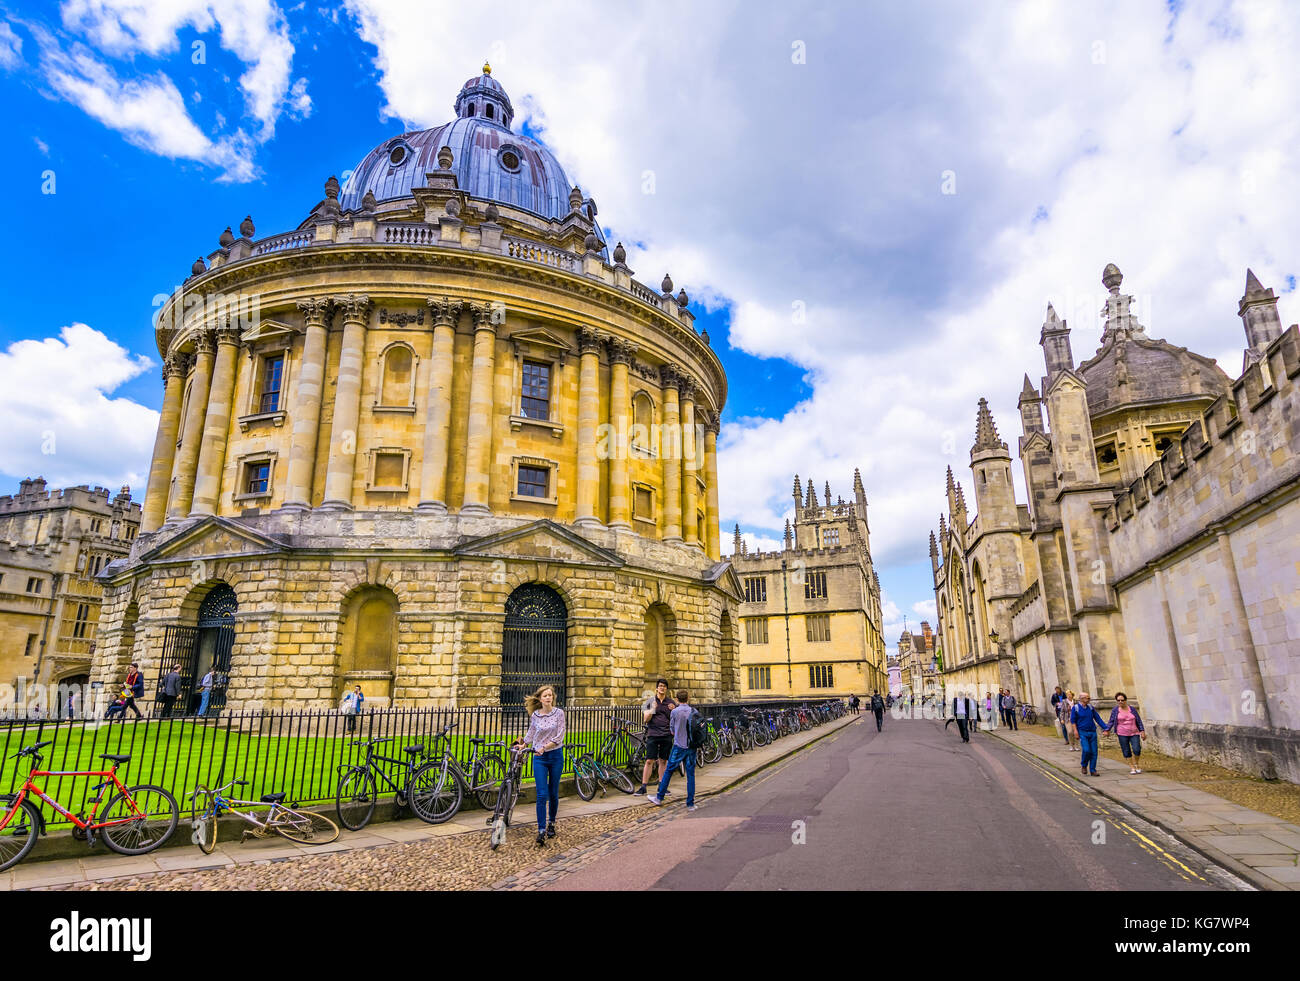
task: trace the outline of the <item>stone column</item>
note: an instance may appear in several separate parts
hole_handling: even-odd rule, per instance
[[[439,513],[446,513],[446,489],[450,430],[455,328],[463,307],[462,300],[427,298],[434,320],[434,334],[427,399],[421,475],[419,509]]]
[[[599,525],[596,509],[600,474],[596,443],[599,414],[599,351],[603,337],[600,333],[590,328],[582,327],[577,330],[580,356],[577,443],[577,475],[575,501],[575,524],[582,526]]]
[[[607,517],[611,528],[631,528],[630,513],[629,457],[631,419],[630,404],[629,369],[636,348],[629,342],[616,338],[609,341],[609,354],[611,369],[609,415],[611,438],[606,444],[610,453]]]
[[[678,397],[680,382],[678,366],[669,364],[660,369],[664,403],[662,436],[660,442],[660,452],[663,465],[664,499],[664,541],[680,542],[682,538],[682,519],[681,496],[682,485],[681,438]]]
[[[332,312],[332,302],[327,296],[299,301],[297,307],[305,316],[304,346],[291,412],[293,420],[286,489],[283,507],[290,510],[305,510],[310,508],[314,478],[324,378],[328,330]]]
[[[191,512],[191,516],[211,515],[216,513],[231,421],[231,402],[235,381],[236,359],[240,346],[238,330],[228,324],[215,331],[218,347],[205,419]]]
[[[695,443],[694,383],[688,378],[683,378],[679,392],[679,405],[681,429],[682,485],[682,529],[685,542],[689,545],[698,545],[697,507],[698,497],[697,469],[700,464]]]
[[[176,452],[176,440],[180,422],[181,407],[189,356],[178,353],[165,358],[163,369],[165,392],[152,460],[139,534],[147,534],[157,529],[166,517],[167,499]]]
[[[472,304],[470,308],[475,326],[465,464],[464,491],[461,513],[484,515],[490,513],[489,505],[492,428],[496,328],[489,305]]]
[[[202,330],[195,335],[195,359],[188,403],[186,407],[182,444],[176,455],[173,473],[174,492],[168,511],[168,522],[184,519],[190,513],[212,377],[215,349],[215,337],[210,331]]]
[[[372,302],[366,294],[349,294],[334,298],[335,307],[343,316],[344,330],[335,397],[333,421],[322,508],[332,510],[350,510],[353,506],[352,498],[355,474],[365,335]]]
[[[706,522],[708,539],[707,555],[716,561],[721,559],[718,503],[717,442],[720,426],[717,416],[711,416],[706,426],[705,437]]]

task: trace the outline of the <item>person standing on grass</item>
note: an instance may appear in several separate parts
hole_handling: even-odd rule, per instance
[[[1108,724],[1118,737],[1120,748],[1125,759],[1130,762],[1130,775],[1139,774],[1143,771],[1137,767],[1141,752],[1141,740],[1145,738],[1145,730],[1141,719],[1136,709],[1129,706],[1125,692],[1117,692],[1115,696],[1116,704],[1111,713]]]
[[[1097,776],[1098,744],[1097,726],[1100,725],[1103,732],[1110,732],[1110,726],[1102,722],[1101,717],[1090,703],[1090,693],[1080,692],[1078,704],[1072,708],[1070,720],[1081,749],[1081,770],[1084,775]]]
[[[173,664],[164,678],[160,698],[155,710],[157,717],[170,717],[176,700],[180,693],[181,685],[181,677],[178,665]]]
[[[657,763],[660,777],[666,772],[666,764],[671,752],[673,742],[670,726],[670,714],[677,704],[668,696],[668,682],[661,677],[656,683],[654,698],[644,706],[645,738],[646,756],[641,785],[634,793],[645,794],[653,770]]]
[[[694,813],[696,748],[691,737],[694,731],[697,739],[701,738],[699,727],[699,713],[689,705],[689,693],[685,690],[679,690],[676,695],[677,703],[670,714],[670,728],[673,746],[664,772],[660,780],[656,794],[647,797],[648,802],[655,805],[662,804],[672,774],[680,764],[685,766],[687,783],[686,810]]]
[[[566,727],[565,714],[556,704],[555,690],[549,685],[543,685],[525,698],[525,710],[529,716],[529,727],[523,738],[515,743],[516,748],[526,744],[534,752],[533,771],[536,787],[537,847],[545,847],[548,838],[555,838],[557,834],[556,822],[561,775],[564,760],[563,749]]]
[[[137,719],[142,718],[141,713],[135,702],[136,698],[142,698],[144,693],[144,677],[137,663],[131,662],[124,684],[124,689],[129,690],[130,694],[126,699],[122,714],[124,718],[126,709],[131,709]]]

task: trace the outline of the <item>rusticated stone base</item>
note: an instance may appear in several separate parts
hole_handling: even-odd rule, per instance
[[[1187,723],[1148,722],[1148,743],[1151,748],[1167,755],[1210,763],[1266,779],[1278,779],[1300,784],[1300,733],[1290,730],[1217,726]]]

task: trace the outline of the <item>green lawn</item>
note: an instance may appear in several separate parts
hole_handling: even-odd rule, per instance
[[[255,799],[266,793],[285,791],[291,800],[303,803],[333,801],[340,766],[364,761],[364,750],[342,728],[337,718],[306,716],[272,716],[252,730],[243,731],[231,720],[145,720],[105,724],[71,723],[0,727],[0,790],[13,793],[22,783],[31,767],[31,758],[11,759],[16,751],[39,740],[54,740],[43,751],[42,770],[106,769],[109,764],[99,758],[101,753],[130,754],[132,759],[117,771],[124,784],[157,783],[173,793],[185,814],[189,809],[185,796],[197,785],[219,786],[233,779],[248,780],[249,786],[231,788],[231,794]],[[401,759],[404,746],[420,744],[431,750],[429,733],[411,732],[409,716],[376,714],[362,719],[356,735],[369,738],[392,735],[392,742],[376,747],[377,753]],[[44,790],[75,812],[81,809],[98,777],[51,777],[37,780]],[[596,751],[605,739],[608,729],[567,733],[566,742]],[[449,738],[450,747],[464,766],[471,756],[471,733],[454,732]],[[503,742],[512,737],[479,731],[479,737]],[[401,772],[400,764],[382,764],[393,778]],[[43,807],[51,824],[65,819]],[[288,732],[310,732],[325,729],[320,735],[284,735]]]

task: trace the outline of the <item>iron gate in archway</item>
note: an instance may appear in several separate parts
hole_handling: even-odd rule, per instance
[[[529,583],[517,588],[507,600],[504,626],[500,698],[502,707],[518,707],[523,705],[525,696],[544,684],[550,684],[555,690],[557,704],[563,704],[567,671],[567,610],[562,598],[554,589],[539,583]]]
[[[200,703],[199,683],[209,670],[214,675],[208,710],[212,712],[224,706],[235,639],[234,615],[237,610],[236,594],[230,586],[224,583],[213,588],[201,602],[196,626],[170,626],[165,629],[162,659],[159,668],[159,697],[163,679],[173,664],[178,664],[181,676],[180,694],[173,709],[174,714],[193,715]]]

